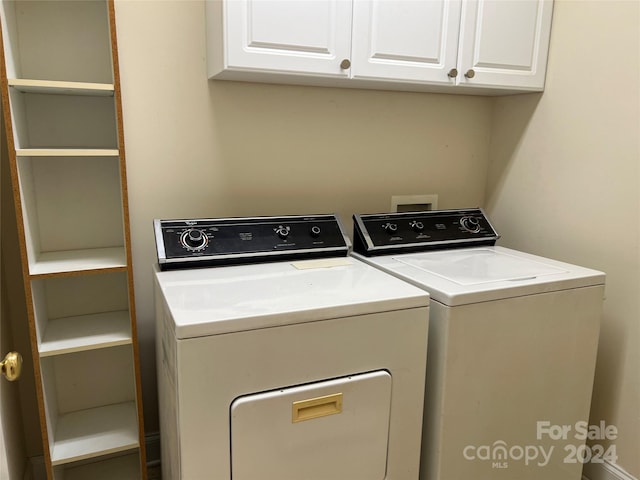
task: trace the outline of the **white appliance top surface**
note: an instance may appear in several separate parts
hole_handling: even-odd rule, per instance
[[[605,275],[601,272],[501,247],[478,247],[370,257],[355,256],[429,291],[432,299],[449,306],[459,305],[594,285],[604,284]]]
[[[350,257],[319,260],[282,262],[194,269],[155,272],[157,284],[172,315],[177,338],[187,338],[359,315],[428,306],[429,297],[426,292]]]

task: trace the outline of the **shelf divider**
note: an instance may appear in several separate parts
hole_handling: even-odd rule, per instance
[[[114,96],[114,84],[80,82],[60,81],[12,78],[14,79],[8,79],[8,85],[19,91],[27,93],[55,94],[70,95],[105,96]]]
[[[100,157],[106,156],[113,157],[118,157],[119,153],[118,149],[102,149],[80,148],[29,148],[25,149],[16,149],[16,157],[93,157],[91,156]]]
[[[127,265],[126,260],[125,247],[111,247],[109,248],[100,248],[50,252],[44,252],[39,254],[37,259],[29,265],[29,273],[31,277],[50,276],[52,275],[97,270],[125,269]]]
[[[50,320],[39,348],[40,356],[45,357],[83,351],[129,344],[132,342],[129,311],[119,311],[60,318]]]

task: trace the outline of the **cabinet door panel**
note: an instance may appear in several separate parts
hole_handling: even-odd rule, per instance
[[[224,3],[227,31],[227,68],[324,75],[347,76],[347,71],[340,69],[340,62],[350,55],[351,2],[342,0],[232,0]]]
[[[507,86],[535,90],[543,90],[545,75],[551,24],[552,0],[521,0],[515,1],[493,0],[469,0],[463,4],[459,58],[460,83],[476,86]],[[475,74],[470,78],[463,75],[472,69]]]
[[[355,0],[353,17],[352,77],[357,78],[375,78],[414,82],[454,83],[447,75],[448,71],[455,67],[458,43],[460,12],[460,1],[435,0],[423,2],[412,0]]]

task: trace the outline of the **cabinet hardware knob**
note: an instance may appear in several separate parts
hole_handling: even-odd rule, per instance
[[[22,357],[19,353],[15,352],[10,352],[5,356],[4,360],[0,361],[0,370],[2,374],[9,381],[15,381],[20,377],[22,365]]]
[[[452,68],[448,73],[448,77],[450,78],[454,78],[457,77],[458,73],[458,70],[456,68]]]
[[[340,64],[340,68],[344,70],[348,69],[351,67],[351,63],[349,59],[343,59]]]
[[[475,75],[475,71],[473,69],[469,69],[465,74],[465,77],[469,79],[475,78],[474,77]]]

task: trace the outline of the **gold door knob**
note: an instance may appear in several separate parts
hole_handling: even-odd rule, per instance
[[[15,352],[9,352],[5,357],[0,363],[0,368],[1,372],[5,377],[8,381],[15,381],[20,377],[22,365],[22,357],[19,353]]]
[[[448,73],[448,77],[450,78],[454,78],[457,77],[458,73],[458,70],[456,68],[452,68]]]
[[[340,64],[340,68],[344,70],[348,69],[351,67],[351,63],[349,59],[343,59]]]
[[[474,70],[473,69],[469,69],[465,74],[465,77],[469,79],[470,79],[474,78],[475,74]]]

